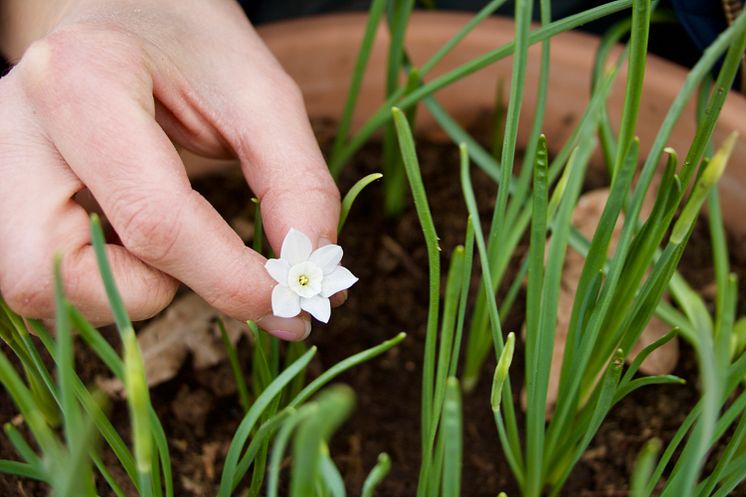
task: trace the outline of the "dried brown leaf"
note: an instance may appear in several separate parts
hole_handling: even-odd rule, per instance
[[[222,319],[231,342],[235,344],[246,328],[245,324],[221,314],[194,293],[189,293],[177,299],[160,315],[139,331],[137,339],[143,354],[148,385],[152,387],[172,379],[183,365],[187,358],[191,357],[192,367],[198,371],[217,365],[227,357],[218,328],[215,324],[218,317]],[[98,383],[108,394],[121,394],[123,385],[117,380],[105,380]]]

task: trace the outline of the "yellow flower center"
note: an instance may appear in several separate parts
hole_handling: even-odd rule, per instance
[[[307,286],[309,282],[309,278],[305,274],[301,274],[298,278],[298,283],[302,286]]]

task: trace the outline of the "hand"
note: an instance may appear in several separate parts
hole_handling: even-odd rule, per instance
[[[17,27],[28,17],[13,15],[13,5],[22,10],[36,0],[9,0],[11,28],[3,41],[5,53],[18,63],[0,84],[0,292],[13,310],[32,318],[53,317],[52,264],[54,253],[63,253],[62,270],[66,296],[88,317],[99,324],[112,319],[91,246],[87,213],[72,197],[88,187],[122,241],[122,246],[109,244],[107,250],[123,300],[133,320],[148,318],[164,308],[172,299],[180,280],[218,309],[240,320],[252,319],[283,339],[301,339],[311,328],[306,316],[284,319],[271,316],[270,297],[274,283],[263,267],[265,258],[247,248],[205,199],[192,189],[175,145],[210,158],[237,157],[252,192],[260,199],[267,238],[277,254],[289,228],[300,229],[319,244],[335,242],[340,205],[338,193],[311,130],[300,91],[269,52],[233,0],[74,0],[54,3],[65,7],[47,12],[48,22],[36,21],[32,30]],[[24,51],[24,38],[35,39]]]

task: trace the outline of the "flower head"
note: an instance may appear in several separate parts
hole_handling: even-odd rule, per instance
[[[329,319],[331,311],[329,297],[352,286],[358,279],[348,270],[340,265],[343,251],[339,245],[330,244],[313,250],[310,239],[300,231],[291,228],[284,239],[279,259],[269,259],[265,265],[269,274],[277,283],[273,290],[271,299],[273,314],[279,317],[294,317],[304,310],[320,321],[326,323]]]

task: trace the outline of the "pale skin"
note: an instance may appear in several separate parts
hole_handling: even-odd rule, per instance
[[[99,325],[112,319],[91,246],[88,213],[73,198],[78,191],[88,188],[123,243],[106,247],[126,308],[135,321],[155,315],[171,301],[181,281],[222,312],[241,320],[257,320],[265,329],[284,339],[299,340],[311,330],[307,315],[286,319],[271,316],[270,296],[274,282],[264,269],[265,258],[247,247],[205,199],[192,189],[177,147],[207,158],[236,158],[252,191],[260,199],[266,237],[277,254],[290,227],[301,230],[319,245],[335,242],[340,207],[339,194],[311,130],[300,91],[263,44],[235,0],[0,0],[0,50],[15,66],[0,82],[0,293],[12,309],[26,317],[53,319],[52,266],[54,254],[62,254],[63,283],[67,297],[90,319]],[[332,301],[338,305],[345,298],[338,294]]]

